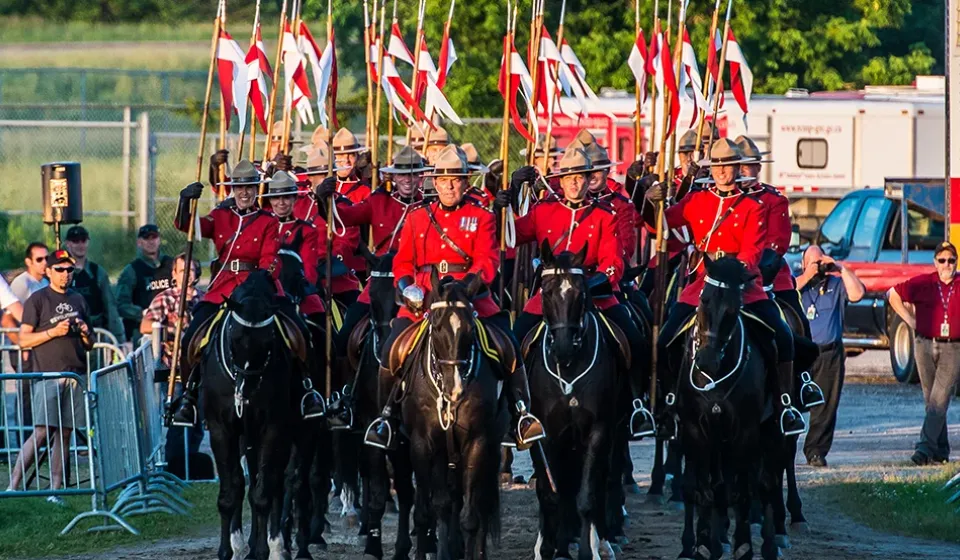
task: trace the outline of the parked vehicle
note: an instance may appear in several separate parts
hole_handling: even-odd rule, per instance
[[[833,210],[824,220],[813,239],[831,257],[840,260],[862,280],[867,293],[860,302],[850,304],[846,310],[844,342],[847,349],[889,349],[894,376],[901,382],[911,382],[916,380],[912,330],[886,305],[885,293],[893,286],[916,275],[933,271],[933,252],[937,244],[944,240],[944,179],[887,179],[884,189],[863,189],[850,192],[839,201]],[[801,256],[806,245],[791,248],[788,259],[795,273],[799,273]]]

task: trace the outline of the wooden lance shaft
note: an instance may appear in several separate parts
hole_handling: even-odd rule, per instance
[[[546,156],[544,158],[541,171],[543,176],[546,176],[549,170],[549,147],[551,143],[554,118],[556,107],[560,102],[559,95],[559,78],[560,70],[559,65],[563,63],[561,55],[561,60],[557,62],[556,74],[552,77],[548,75],[544,76],[544,84],[548,78],[553,81],[553,87],[549,101],[548,119],[544,141],[544,148]],[[560,19],[557,36],[557,42],[558,50],[563,43],[564,33],[564,21],[566,5],[566,0],[562,1]],[[544,68],[549,69],[549,61],[545,61]]]
[[[416,41],[414,53],[413,88],[412,94],[415,101],[419,92],[420,82],[420,78],[419,65],[421,53],[421,46],[423,39],[423,23],[425,8],[425,0],[421,0],[419,5],[418,18],[415,40]],[[406,139],[407,145],[411,145],[412,131],[413,127],[408,125],[406,133]],[[413,107],[411,106],[409,111],[413,114]],[[424,144],[424,152],[426,148],[426,141]],[[416,126],[414,121],[413,125]]]
[[[500,157],[502,165],[501,191],[510,189],[508,169],[509,148],[510,104],[509,94],[511,90],[509,83],[512,79],[511,70],[512,48],[512,34],[509,9],[508,7],[507,20],[507,34],[504,41],[504,70],[507,82],[505,88],[504,105],[502,119],[502,128],[500,148]],[[506,260],[507,209],[503,208],[500,213],[501,222],[499,264],[500,264],[499,293],[499,303],[503,305],[505,294],[505,280],[504,275]]]
[[[634,145],[635,151],[635,160],[642,160],[642,101],[643,93],[642,89],[646,85],[642,85],[639,80],[635,80],[635,113],[636,117],[634,129],[635,139]],[[640,26],[640,8],[639,6],[640,0],[635,0],[635,38],[639,38],[641,29]]]
[[[326,285],[325,344],[326,359],[325,370],[326,377],[325,382],[325,397],[328,403],[332,393],[332,362],[333,346],[332,342],[333,320],[333,299],[332,295],[333,261],[335,257],[333,253],[333,226],[335,195],[331,194],[327,202],[327,215],[326,242],[327,256],[325,266]],[[328,163],[327,178],[334,177],[335,157],[333,146],[333,131],[331,125],[328,129]],[[329,41],[332,36],[332,0],[328,0],[327,36]],[[333,118],[334,103],[332,87],[328,94],[328,107],[329,119]]]
[[[730,28],[730,21],[732,5],[732,0],[728,0],[727,12],[725,16],[725,20],[717,77],[717,83],[713,107],[713,118],[711,119],[710,132],[705,156],[709,154],[713,144],[714,137],[716,136],[717,116],[720,99],[723,93],[720,89],[723,82],[724,68],[726,64],[726,58],[728,43],[728,39]]]
[[[369,15],[368,1],[364,0],[363,5],[365,22],[364,35],[364,54],[367,89],[366,123],[365,131],[368,144],[370,143],[372,137],[373,105],[374,101],[372,77],[370,73],[370,66],[371,62],[370,51],[373,40],[373,26],[375,26],[376,14],[376,2],[374,1],[373,11],[374,15],[372,24]]]
[[[278,38],[278,42],[274,62],[271,89],[267,111],[267,128],[265,132],[265,140],[263,153],[264,160],[272,156],[270,153],[270,146],[272,134],[272,130],[275,120],[275,112],[277,97],[278,83],[282,58],[282,48],[284,32],[287,20],[286,12],[287,10],[287,0],[283,0],[281,11]]]
[[[700,116],[697,131],[696,141],[694,149],[696,154],[702,156],[706,155],[701,153],[701,149],[706,117],[706,112],[702,111]],[[720,4],[720,0],[716,0],[715,7],[712,17],[709,40],[711,46],[715,44],[715,37],[718,25]],[[710,64],[713,61],[708,61],[707,72],[707,77],[704,81],[702,93],[704,99],[707,99],[712,81],[712,75],[709,70]],[[714,112],[713,120],[716,120],[716,112]],[[717,96],[721,93],[717,91]]]
[[[256,117],[255,108],[251,102],[250,113],[250,128],[251,132],[250,143],[250,152],[249,161],[253,163],[255,154],[256,126]],[[256,6],[254,23],[251,35],[249,47],[251,51],[256,45],[256,40],[257,30],[260,24],[260,1],[258,0]],[[245,130],[241,129],[239,138],[238,149],[238,160],[242,158],[243,151],[245,140]],[[266,186],[262,184],[260,187],[261,190]]]
[[[196,233],[195,228],[195,218],[198,208],[198,199],[192,199],[189,206],[187,239],[185,250],[185,263],[183,275],[179,280],[181,291],[179,295],[177,320],[175,327],[171,360],[171,368],[168,380],[167,395],[167,420],[172,413],[171,406],[179,365],[180,348],[187,303],[187,295],[189,283],[189,276],[192,270],[193,247]],[[203,170],[206,135],[216,58],[216,50],[221,27],[221,21],[218,14],[214,24],[214,29],[210,52],[210,62],[205,94],[195,177],[196,182],[200,182]]]
[[[537,94],[539,79],[539,66],[538,62],[542,37],[543,5],[544,0],[540,0],[531,25],[531,38],[529,71],[530,70],[533,87],[534,98],[532,102],[533,111],[537,111]],[[535,159],[536,145],[528,139],[526,148],[527,150],[527,165],[535,165]],[[528,126],[529,136],[535,138],[537,132],[534,128],[534,120],[528,115]],[[544,157],[545,161],[549,161],[549,148],[546,144],[544,147]]]
[[[293,116],[292,109],[293,93],[288,83],[286,92],[290,97],[290,102],[285,104],[283,120],[283,135],[281,139],[281,145],[280,149],[283,154],[290,154],[290,132]],[[294,10],[293,28],[292,31],[294,40],[297,42],[300,36],[299,29],[301,20],[300,13],[302,6],[301,1],[296,1],[293,6]]]

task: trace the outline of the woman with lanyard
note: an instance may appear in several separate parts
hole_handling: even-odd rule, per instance
[[[887,295],[890,306],[915,332],[914,352],[925,403],[925,416],[920,436],[911,460],[919,466],[944,463],[949,460],[949,445],[946,421],[947,410],[960,376],[960,293],[956,290],[957,250],[953,244],[944,241],[936,249],[934,259],[935,272],[917,276],[899,284],[889,290]]]

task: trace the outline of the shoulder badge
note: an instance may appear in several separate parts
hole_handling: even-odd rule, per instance
[[[463,200],[465,204],[469,204],[474,207],[489,213],[493,211],[485,206],[481,201],[476,198],[472,196],[466,195]]]
[[[606,200],[594,199],[593,201],[593,205],[600,209],[608,212],[613,215],[616,215],[616,212],[613,206],[610,202]]]

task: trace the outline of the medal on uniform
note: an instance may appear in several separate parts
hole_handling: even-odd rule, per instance
[[[946,317],[945,316],[944,321],[941,325],[940,330],[940,336],[943,338],[950,338],[950,326]]]
[[[806,314],[807,319],[810,320],[814,320],[816,316],[816,310],[815,305],[811,304],[807,309]]]

